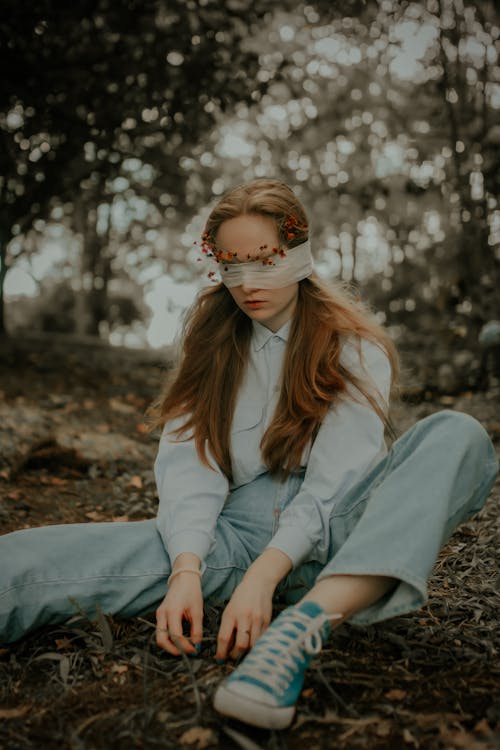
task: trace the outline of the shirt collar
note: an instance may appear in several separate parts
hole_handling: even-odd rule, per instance
[[[268,342],[272,337],[277,337],[284,342],[287,342],[289,337],[291,326],[291,320],[289,320],[275,333],[263,325],[256,321],[252,321],[253,327],[253,332],[252,337],[253,347],[255,351],[261,350]]]

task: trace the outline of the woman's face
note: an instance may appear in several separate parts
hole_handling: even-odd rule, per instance
[[[280,242],[275,222],[269,217],[257,214],[246,214],[224,221],[219,227],[215,239],[218,251],[238,253],[234,261],[248,262],[248,259],[262,254],[261,246],[265,245],[270,248],[279,246]],[[279,330],[293,315],[298,297],[298,281],[285,287],[272,289],[260,289],[244,285],[229,287],[228,290],[238,306],[250,317],[273,331]]]

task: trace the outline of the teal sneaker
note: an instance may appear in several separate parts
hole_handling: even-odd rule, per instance
[[[258,727],[272,729],[281,729],[291,725],[295,712],[295,705],[302,688],[306,670],[313,656],[319,653],[330,631],[329,620],[341,619],[342,615],[329,615],[316,603],[307,601],[283,611],[269,627],[235,671],[219,685],[214,696],[214,708],[220,713]]]

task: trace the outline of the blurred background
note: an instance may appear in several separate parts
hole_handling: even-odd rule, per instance
[[[500,113],[499,12],[493,0],[353,1],[189,0],[30,0],[3,0],[0,27],[0,330],[12,336],[45,332],[97,337],[114,345],[157,348],[171,344],[196,290],[209,282],[196,244],[211,205],[226,189],[257,176],[281,177],[296,190],[308,209],[317,268],[324,278],[351,281],[388,327],[422,383],[450,392],[477,384],[485,356],[477,337],[485,324],[500,317],[500,207],[499,203]]]

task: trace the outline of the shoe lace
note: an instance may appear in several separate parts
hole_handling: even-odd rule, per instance
[[[244,663],[244,676],[255,679],[274,691],[283,694],[296,675],[304,665],[306,655],[314,656],[320,652],[323,644],[321,631],[325,623],[331,620],[340,619],[341,615],[330,615],[322,614],[312,618],[308,615],[299,611],[294,611],[289,614],[282,615],[279,628],[270,628],[259,641],[247,657]]]

